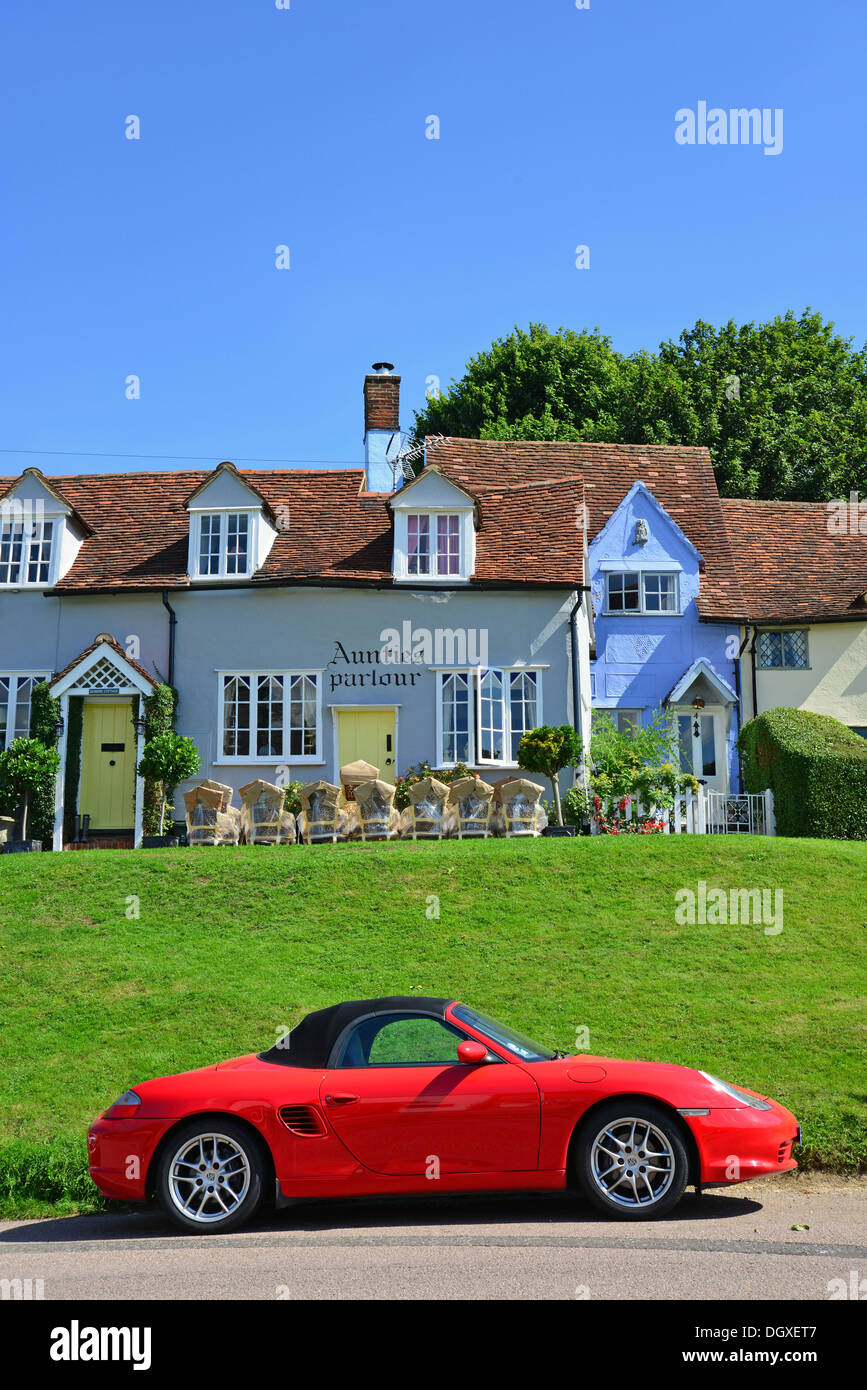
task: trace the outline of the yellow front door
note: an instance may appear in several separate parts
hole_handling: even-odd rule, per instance
[[[105,703],[99,702],[85,703],[83,713],[82,753],[79,807],[81,815],[90,815],[90,828],[95,829],[134,829],[135,773],[136,748],[131,701]]]
[[[382,781],[394,782],[396,774],[395,753],[395,709],[371,710],[343,710],[338,712],[338,753],[340,766],[359,760],[363,760],[379,768]]]

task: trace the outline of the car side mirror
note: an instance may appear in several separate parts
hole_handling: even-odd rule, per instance
[[[457,1047],[457,1056],[459,1061],[466,1064],[479,1064],[485,1061],[487,1057],[487,1048],[479,1042],[464,1039]]]

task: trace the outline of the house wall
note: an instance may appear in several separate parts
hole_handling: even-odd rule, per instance
[[[737,625],[701,621],[697,604],[700,586],[700,557],[657,502],[643,489],[633,489],[589,548],[591,590],[595,619],[597,658],[593,665],[594,687],[593,708],[599,710],[639,710],[646,725],[684,673],[697,660],[704,657],[730,686],[735,687],[736,654],[740,644]],[[653,570],[654,565],[679,564],[680,615],[660,615],[636,613],[605,614],[605,561]],[[726,739],[730,787],[739,785],[739,769],[736,747],[738,728],[737,710],[730,710]],[[647,521],[651,539],[643,546],[635,545],[636,521]]]
[[[368,659],[381,651],[383,630],[409,624],[416,635],[422,629],[475,629],[487,642],[487,666],[542,665],[542,720],[553,725],[572,721],[569,618],[576,596],[568,591],[431,591],[316,588],[222,588],[171,592],[169,598],[177,616],[174,682],[179,692],[177,729],[193,738],[203,758],[199,777],[211,777],[237,788],[258,777],[273,781],[280,765],[283,778],[338,780],[334,750],[335,715],[340,705],[399,705],[395,769],[400,773],[419,761],[436,761],[437,681],[429,663],[390,665]],[[102,632],[108,632],[149,671],[164,679],[168,676],[169,620],[159,595],[49,597],[20,593],[0,595],[0,669],[60,671]],[[220,671],[282,670],[321,670],[323,683],[322,758],[320,763],[224,762],[218,720]],[[589,727],[589,676],[587,614],[578,616],[582,677],[582,721]],[[486,765],[479,769],[488,780],[503,776],[510,764]],[[175,810],[182,812],[184,783],[178,790]]]
[[[867,728],[867,621],[812,624],[808,629],[808,669],[755,670],[759,713],[780,706],[798,708],[831,716],[851,727]],[[740,663],[745,720],[754,716],[750,652],[746,649]]]

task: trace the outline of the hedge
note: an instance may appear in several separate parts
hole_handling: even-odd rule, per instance
[[[780,706],[764,713],[745,724],[737,738],[747,792],[773,791],[777,829],[779,835],[862,840],[867,839],[867,741],[832,717]]]

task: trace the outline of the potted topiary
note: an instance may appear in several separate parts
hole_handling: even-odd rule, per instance
[[[583,752],[582,740],[572,726],[566,724],[559,726],[540,726],[524,734],[518,746],[517,761],[522,769],[547,776],[551,781],[557,825],[546,827],[542,834],[549,835],[570,836],[575,834],[575,825],[564,825],[559,785],[559,772],[568,767],[573,767],[580,762]]]
[[[172,805],[175,789],[180,782],[195,775],[201,766],[201,759],[195,744],[191,738],[168,731],[156,735],[146,744],[137,771],[140,776],[160,785],[160,834],[144,836],[142,840],[142,848],[177,847],[179,838],[169,833],[171,822],[167,826],[167,808]]]
[[[7,749],[0,754],[0,800],[7,811],[18,811],[20,834],[17,838],[7,839],[4,848],[6,852],[23,852],[42,851],[42,840],[28,840],[30,800],[49,779],[56,776],[60,763],[57,748],[47,746],[38,739],[21,737],[13,740]]]

